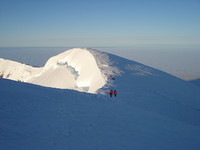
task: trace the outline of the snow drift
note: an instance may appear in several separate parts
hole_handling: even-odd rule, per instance
[[[38,68],[33,67],[23,64],[8,60],[0,59],[0,75],[4,78],[12,79],[13,80],[31,83],[49,87],[59,88],[66,89],[72,89],[91,93],[95,93],[102,87],[107,83],[107,74],[113,72],[113,68],[109,66],[109,60],[106,54],[95,50],[87,49],[76,48],[64,52],[60,54],[49,59],[46,63],[44,67]]]

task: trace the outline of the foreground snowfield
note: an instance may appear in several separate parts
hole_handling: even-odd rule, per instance
[[[196,150],[200,149],[200,89],[196,86],[165,73],[143,65],[111,54],[106,54],[112,62],[112,67],[118,68],[114,81],[108,78],[104,87],[98,91],[105,92],[112,88],[118,91],[118,98],[110,98],[106,95],[85,93],[71,90],[50,88],[3,79],[0,79],[0,149],[5,150],[56,150],[77,150],[81,149],[94,150],[109,150],[113,149],[118,150],[176,150],[180,149],[185,150],[191,149]],[[102,73],[105,68],[106,65],[102,65]],[[98,54],[96,53],[96,59]]]

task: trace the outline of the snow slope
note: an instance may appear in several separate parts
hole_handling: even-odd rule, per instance
[[[98,89],[99,89],[105,85],[107,80],[106,73],[112,73],[114,68],[109,66],[109,60],[106,55],[98,51],[87,49],[76,48],[64,52],[60,54],[49,59],[46,63],[44,67],[38,68],[33,67],[23,64],[8,60],[0,59],[0,74],[4,78],[36,84],[44,86],[57,88],[68,89],[72,89],[80,91],[83,91],[91,93],[96,93]]]
[[[190,82],[198,86],[200,86],[200,79],[195,79],[197,80],[191,80]]]
[[[115,81],[108,77],[105,85],[99,90],[106,91],[110,89],[115,89],[119,92],[117,97],[110,98],[106,95],[85,93],[71,90],[49,88],[10,80],[0,79],[0,85],[4,88],[0,88],[0,149],[7,150],[42,150],[46,149],[51,150],[78,150],[82,149],[93,150],[109,150],[113,149],[118,150],[130,150],[134,149],[139,150],[178,150],[176,149],[186,150],[190,149],[195,150],[200,150],[200,91],[199,87],[160,71],[126,59],[110,54],[104,54],[109,58],[109,66],[102,65],[101,72],[106,72],[106,67],[114,67],[113,72]],[[103,57],[106,62],[107,59],[100,52],[92,51],[92,55],[99,58]],[[99,59],[96,64],[101,63],[103,59]]]

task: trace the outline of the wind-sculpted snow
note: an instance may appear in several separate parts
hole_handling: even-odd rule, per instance
[[[95,93],[107,83],[107,78],[108,74],[114,74],[116,68],[110,66],[109,57],[105,54],[94,50],[88,49],[80,49],[72,49],[53,57],[48,60],[44,67],[40,68],[36,68],[23,64],[7,60],[0,59],[0,75],[4,78],[12,79],[13,80],[27,82],[44,86],[57,88],[70,89],[92,93]],[[95,56],[92,54],[96,54]]]
[[[12,61],[8,60],[5,60],[0,58],[0,76],[3,78],[5,78],[18,81],[25,81],[32,77],[32,76],[36,76],[38,73],[42,71],[42,69],[40,68],[35,68],[27,65]]]
[[[132,74],[135,75],[133,74],[138,75],[143,75],[141,76],[153,75],[152,71],[153,73],[153,70],[152,69],[145,67],[141,65],[135,64],[131,65],[129,63],[126,67],[127,70],[131,70],[136,72]]]

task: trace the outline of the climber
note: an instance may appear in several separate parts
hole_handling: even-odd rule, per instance
[[[115,98],[117,95],[117,91],[115,89],[114,92],[113,91]]]
[[[109,92],[110,96],[111,98],[113,94],[113,90],[110,90]]]
[[[115,78],[111,75],[109,76],[111,80],[115,80]]]

